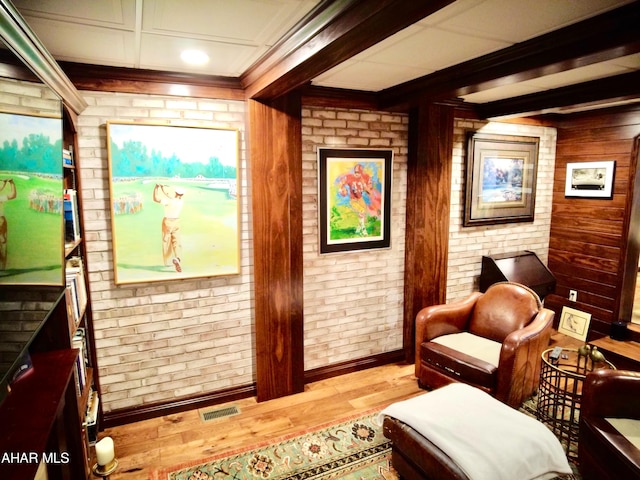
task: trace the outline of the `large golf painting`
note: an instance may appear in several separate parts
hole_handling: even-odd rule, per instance
[[[62,121],[60,117],[45,116],[0,112],[0,284],[21,285],[63,285],[63,200],[62,151]]]
[[[319,213],[320,253],[335,253],[348,251],[386,248],[390,247],[390,214],[391,210],[392,150],[341,149],[318,148],[319,183]]]
[[[119,284],[170,280],[235,274],[239,273],[240,258],[239,205],[238,198],[239,176],[239,135],[237,130],[118,122],[107,122],[115,283]]]

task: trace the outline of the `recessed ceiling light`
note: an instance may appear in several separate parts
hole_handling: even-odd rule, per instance
[[[209,60],[209,56],[205,52],[198,50],[186,50],[181,53],[181,59],[185,62],[189,64],[195,65],[199,65],[206,64]]]

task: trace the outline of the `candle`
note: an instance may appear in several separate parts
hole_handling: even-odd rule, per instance
[[[107,465],[112,462],[115,457],[114,450],[114,445],[113,441],[111,437],[106,437],[96,443],[95,446],[97,461],[98,465],[103,466]]]

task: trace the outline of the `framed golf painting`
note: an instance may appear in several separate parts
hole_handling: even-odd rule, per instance
[[[341,149],[319,148],[318,153],[319,189],[319,229],[320,243],[319,250],[322,254],[348,251],[386,248],[390,247],[390,223],[392,171],[393,150],[361,149]]]
[[[18,113],[0,112],[0,284],[17,285],[63,285],[63,244],[64,234],[63,209],[62,122],[59,110],[56,116],[35,115]]]
[[[239,205],[238,195],[239,175],[239,135],[237,130],[227,129],[149,124],[111,121],[107,123],[111,216],[113,235],[115,284],[158,281],[237,274],[240,262]]]

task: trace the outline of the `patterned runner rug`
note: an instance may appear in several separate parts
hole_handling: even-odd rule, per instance
[[[397,480],[398,476],[391,466],[391,444],[382,434],[382,426],[377,422],[378,410],[359,417],[345,420],[310,431],[302,435],[285,437],[271,443],[225,453],[219,456],[186,465],[181,465],[156,471],[151,474],[151,480],[256,480],[260,479],[281,480],[326,480],[333,479],[356,480]]]

